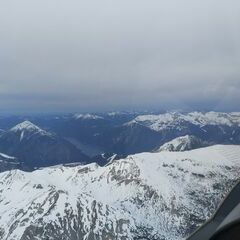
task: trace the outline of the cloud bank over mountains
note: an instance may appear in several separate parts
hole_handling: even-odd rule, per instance
[[[148,2],[139,0],[115,2],[106,0],[102,1],[81,2],[77,1],[69,2],[59,0],[35,2],[28,0],[1,3],[0,12],[0,111],[61,111],[123,109],[140,108],[161,108],[165,109],[174,108],[188,109],[237,110],[240,99],[240,34],[238,30],[240,26],[240,4],[236,1],[227,1],[206,0],[199,2],[195,2],[188,0],[154,1]]]

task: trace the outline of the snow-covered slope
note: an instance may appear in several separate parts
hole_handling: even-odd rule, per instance
[[[165,151],[183,151],[190,150],[203,147],[209,145],[211,145],[194,136],[190,135],[185,135],[187,136],[182,136],[174,139],[164,144],[157,149],[156,148],[156,152]]]
[[[177,152],[142,153],[130,156],[125,159],[114,161],[103,168],[95,164],[73,167],[60,165],[55,167],[45,168],[29,173],[16,170],[0,173],[0,239],[5,240],[25,240],[29,239],[54,240],[77,240],[81,239],[90,240],[97,239],[101,240],[110,239],[122,240],[133,239],[163,239],[174,240],[183,239],[193,231],[200,224],[210,217],[225,195],[231,188],[239,177],[240,146],[231,146],[218,145],[190,151]]]
[[[192,112],[184,114],[177,112],[171,112],[163,114],[155,115],[141,115],[137,117],[133,120],[126,124],[132,124],[136,123],[141,124],[150,128],[156,131],[160,131],[164,129],[173,128],[181,128],[182,123],[185,122],[201,127],[208,125],[219,126],[223,125],[224,126],[231,126],[235,125],[240,126],[240,113],[235,112],[233,113],[210,112],[205,113],[199,112]]]

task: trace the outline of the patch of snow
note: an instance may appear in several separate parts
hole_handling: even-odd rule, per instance
[[[75,114],[74,117],[76,119],[88,120],[92,120],[103,119],[103,117],[97,115],[91,114]]]
[[[2,157],[6,159],[15,159],[15,157],[10,156],[3,153],[0,153],[0,157]]]

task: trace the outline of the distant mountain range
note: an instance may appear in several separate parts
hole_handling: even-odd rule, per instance
[[[75,115],[58,122],[58,127],[53,130],[64,137],[72,138],[83,146],[82,151],[87,144],[88,152],[92,149],[95,154],[100,153],[132,154],[147,151],[151,151],[169,141],[181,136],[190,135],[197,137],[203,141],[220,144],[240,144],[240,113],[229,113],[207,112],[208,113],[197,112],[185,113],[171,112],[162,114],[140,115],[134,113],[124,114],[118,113],[110,115],[106,114],[92,116],[88,114],[84,117],[82,114],[78,119]]]
[[[135,133],[139,130],[139,135],[135,134],[135,141],[131,142],[133,146],[127,152],[131,152],[133,149],[144,145],[144,137],[140,134],[148,128],[148,136],[153,136],[145,140],[147,148],[145,151],[150,151],[178,137],[187,135],[191,135],[203,140],[204,141],[219,144],[240,144],[240,113],[228,113],[206,112],[208,113],[194,112],[185,114],[174,112],[172,113],[168,113],[156,115],[140,115],[124,125],[125,131],[131,133],[133,128]],[[130,138],[131,134],[126,134],[126,139]],[[150,139],[154,139],[155,140],[149,143]],[[126,142],[122,138],[120,142]],[[141,152],[141,149],[136,149],[140,152]]]
[[[77,162],[81,164],[96,162],[101,165],[107,164],[110,157],[115,155],[119,158],[131,154],[154,151],[169,142],[173,149],[178,150],[182,148],[186,150],[214,144],[240,144],[240,113],[198,112],[183,113],[175,112],[163,113],[123,112],[109,112],[111,113],[93,114],[77,114],[61,115],[1,117],[0,122],[0,152],[14,157],[18,160],[20,168],[31,169],[46,166],[50,166],[62,163],[71,163]],[[183,136],[191,136],[191,143],[187,143],[188,140]],[[185,141],[185,147],[183,143],[179,143],[179,141]],[[102,156],[105,154],[108,158]],[[181,144],[177,147],[174,145]],[[11,165],[9,169],[13,169]]]
[[[173,152],[143,153],[132,155],[120,160],[115,160],[103,167],[93,163],[85,166],[63,165],[39,169],[29,173],[18,170],[7,171],[0,174],[0,240],[26,240],[30,239],[53,240],[91,240],[95,239],[102,240],[110,239],[125,240],[147,239],[152,240],[160,239],[167,240],[183,240],[212,215],[226,194],[234,185],[238,181],[240,168],[239,162],[240,146],[226,145],[217,145],[194,150],[181,152]],[[17,135],[21,140],[22,133]]]

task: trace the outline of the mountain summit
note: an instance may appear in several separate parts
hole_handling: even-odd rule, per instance
[[[164,144],[159,148],[155,151],[157,152],[164,151],[183,151],[190,150],[203,147],[209,145],[208,143],[201,140],[201,139],[191,135],[186,135],[184,136],[178,137]]]
[[[17,157],[22,164],[28,169],[32,169],[38,167],[49,166],[64,163],[84,162],[88,161],[88,157],[83,154],[82,152],[69,142],[53,133],[48,132],[42,129],[29,121],[24,121],[11,128],[10,130],[4,132],[0,137],[0,151],[7,154],[11,156]]]
[[[27,120],[25,121],[24,121],[18,124],[12,128],[11,127],[11,131],[15,132],[22,131],[34,131],[38,130],[39,131],[44,131],[38,127],[38,126]]]
[[[52,135],[52,134],[38,127],[38,126],[27,120],[23,122],[18,124],[12,128],[11,127],[10,132],[12,132],[16,134],[20,137],[20,141],[22,141],[24,137],[30,137],[34,134],[45,135],[51,137]]]

